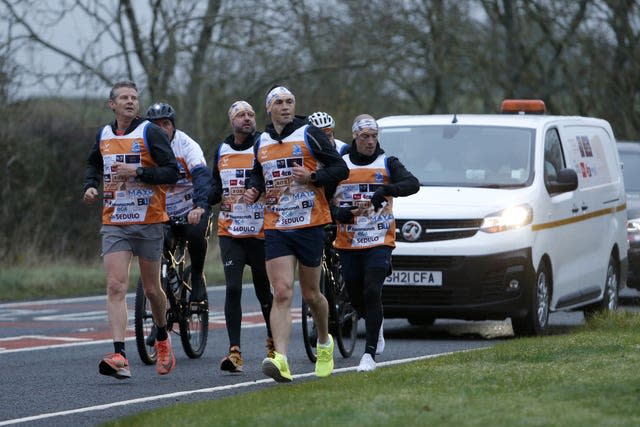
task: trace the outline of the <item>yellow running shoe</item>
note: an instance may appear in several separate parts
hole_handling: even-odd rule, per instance
[[[318,377],[325,377],[330,376],[332,372],[334,367],[333,355],[334,347],[334,342],[332,337],[329,333],[329,346],[320,345],[319,342],[316,347],[317,353],[317,358],[315,366],[315,375]]]
[[[277,352],[274,352],[274,357],[272,358],[268,357],[263,360],[262,365],[262,369],[263,373],[269,377],[273,378],[277,382],[292,382],[292,376],[289,369],[287,361],[284,356]]]

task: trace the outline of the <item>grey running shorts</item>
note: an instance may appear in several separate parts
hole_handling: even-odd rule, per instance
[[[164,230],[165,224],[161,223],[155,224],[109,225],[103,225],[100,230],[102,237],[102,256],[110,253],[122,251],[132,252],[134,255],[147,260],[159,260],[162,253],[164,238]]]

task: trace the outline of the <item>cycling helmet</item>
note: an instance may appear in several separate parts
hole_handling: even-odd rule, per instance
[[[308,118],[309,123],[321,129],[326,128],[335,128],[335,122],[333,118],[328,114],[324,112],[316,112],[311,114]]]
[[[166,103],[159,102],[151,105],[147,110],[146,115],[146,119],[151,121],[159,119],[166,118],[170,119],[175,127],[175,111],[172,106]]]

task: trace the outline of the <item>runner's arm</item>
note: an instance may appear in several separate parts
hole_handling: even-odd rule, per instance
[[[315,179],[313,182],[315,186],[324,186],[332,184],[336,184],[343,180],[348,178],[349,172],[347,165],[328,139],[323,131],[313,126],[307,126],[307,133],[309,144],[313,153],[317,160],[323,164],[323,167],[315,171]]]
[[[150,153],[157,166],[153,167],[142,167],[142,174],[138,176],[142,182],[149,184],[172,184],[177,181],[179,174],[179,168],[174,154],[169,141],[164,131],[158,126],[151,124],[146,129],[147,142],[149,146]]]
[[[96,136],[96,141],[92,147],[86,162],[86,166],[83,184],[83,193],[85,193],[88,188],[93,188],[98,189],[103,176],[104,170],[102,154],[101,154],[99,146],[101,132],[100,130]]]

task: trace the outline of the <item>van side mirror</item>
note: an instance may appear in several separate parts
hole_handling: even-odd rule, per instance
[[[565,168],[558,171],[556,181],[551,181],[546,183],[546,187],[550,194],[558,193],[562,193],[566,192],[573,191],[578,188],[578,179],[577,174],[575,170],[570,168]]]

